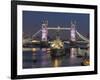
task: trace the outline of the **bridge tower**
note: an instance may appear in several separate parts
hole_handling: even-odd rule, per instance
[[[48,31],[48,27],[47,29],[48,23],[48,21],[44,21],[42,25],[42,41],[47,41]]]
[[[71,22],[71,28],[70,32],[71,44],[73,44],[73,46],[76,41],[76,32],[75,25],[76,27],[75,23]],[[71,48],[70,53],[70,57],[75,57],[75,56],[77,52],[76,48]]]
[[[71,41],[74,42],[76,41],[76,33],[75,24],[71,22]]]

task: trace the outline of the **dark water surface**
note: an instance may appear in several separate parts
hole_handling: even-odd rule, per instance
[[[23,51],[23,68],[39,68],[54,67],[63,67],[67,66],[65,67],[70,66],[81,66],[81,61],[82,63],[83,59],[82,57],[78,57],[70,58],[69,53],[66,53],[66,55],[54,58],[55,57],[51,57],[50,53],[46,52],[48,51],[39,50],[35,52],[31,51]]]

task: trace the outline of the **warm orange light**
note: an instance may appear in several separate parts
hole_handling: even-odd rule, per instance
[[[36,48],[32,48],[32,51],[35,52],[38,50]]]

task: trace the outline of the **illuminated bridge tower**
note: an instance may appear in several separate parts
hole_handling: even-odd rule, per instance
[[[42,25],[42,41],[47,41],[48,31],[48,27],[47,29],[48,23],[48,21],[45,21]]]
[[[71,28],[70,32],[71,42],[72,46],[74,46],[74,44],[76,41],[76,33],[75,24],[71,22]],[[70,57],[75,57],[76,53],[77,53],[76,48],[72,47],[70,51]]]

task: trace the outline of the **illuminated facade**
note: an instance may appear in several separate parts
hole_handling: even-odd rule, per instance
[[[47,41],[48,32],[47,25],[46,24],[42,24],[42,41]]]
[[[70,29],[71,34],[70,32],[71,38],[71,42],[75,43],[76,41],[76,33],[75,24],[71,22],[71,31]],[[71,48],[70,51],[71,55],[69,56],[72,58],[76,56],[77,52],[76,48]]]

